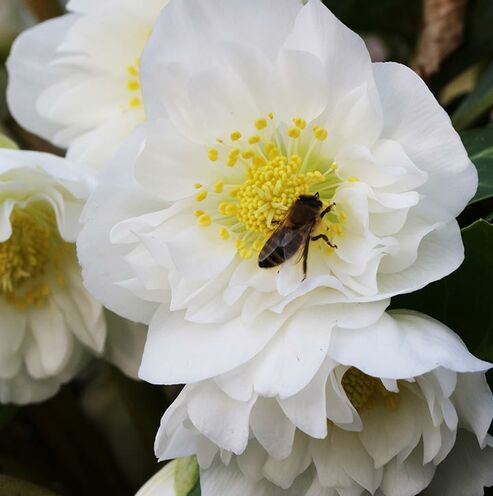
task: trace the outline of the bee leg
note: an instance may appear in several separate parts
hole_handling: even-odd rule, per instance
[[[328,245],[332,248],[337,249],[337,245],[331,243],[327,236],[324,234],[320,234],[312,237],[311,238],[312,241],[316,241],[320,239],[323,239],[327,245]]]
[[[309,236],[306,240],[303,250],[302,259],[303,257],[303,277],[302,281],[306,280],[307,274],[307,267],[308,255],[309,249],[310,239]]]
[[[320,218],[322,218],[331,211],[331,210],[336,204],[337,203],[333,202],[327,206],[320,214]]]

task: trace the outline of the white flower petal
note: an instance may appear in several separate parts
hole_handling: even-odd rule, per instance
[[[189,394],[187,402],[187,408],[190,420],[197,429],[205,436],[223,449],[229,450],[236,454],[241,454],[245,449],[248,442],[250,412],[255,402],[254,400],[247,402],[240,402],[232,400],[226,395],[220,391],[211,383],[207,383],[200,391],[200,395],[194,394],[193,389]]]
[[[23,32],[14,43],[7,65],[9,73],[9,83],[7,91],[7,99],[9,108],[16,120],[23,124],[28,130],[51,140],[60,129],[61,125],[54,123],[50,123],[32,110],[36,108],[36,101],[46,86],[53,83],[66,74],[65,69],[53,67],[50,71],[46,70],[55,55],[58,44],[62,41],[65,32],[72,26],[76,19],[75,15],[67,15],[40,24]]]
[[[460,339],[443,325],[431,318],[416,312],[400,310],[386,314],[376,323],[364,329],[348,332],[341,328],[335,328],[332,333],[328,354],[334,359],[343,364],[350,364],[372,376],[397,379],[417,376],[441,366],[460,372],[475,372],[487,370],[490,365],[475,358],[469,353]],[[367,353],[368,348],[373,353]]]
[[[259,398],[255,403],[252,409],[250,419],[251,428],[256,438],[265,449],[270,456],[276,459],[284,459],[291,453],[296,427],[284,414],[278,404],[263,398]]]
[[[292,487],[295,479],[307,469],[311,462],[311,457],[306,447],[309,441],[308,438],[304,437],[298,433],[294,443],[293,449],[286,459],[278,460],[270,456],[263,467],[263,475],[270,481],[286,490]]]
[[[451,218],[456,217],[473,196],[477,186],[477,171],[471,163],[457,133],[454,129],[447,114],[440,106],[425,84],[415,72],[403,65],[392,63],[373,64],[374,74],[382,101],[385,116],[383,136],[398,141],[403,147],[407,154],[420,170],[429,174],[430,180],[419,189],[421,193],[432,200],[436,209],[448,212]],[[453,174],[454,180],[449,181]]]
[[[284,490],[279,487],[264,480],[259,482],[246,478],[237,467],[235,462],[226,467],[220,462],[216,461],[208,470],[201,470],[201,491],[204,496],[217,496],[221,494],[236,494],[244,496],[299,496],[305,494],[307,488],[312,478],[310,473],[298,479],[289,489]]]
[[[386,468],[384,472],[384,476],[381,489],[384,496],[415,496],[428,486],[432,479],[435,471],[435,466],[432,464],[423,465],[419,451],[417,449],[407,460],[400,464],[394,459]]]
[[[126,246],[111,244],[110,239],[110,228],[121,220],[128,218],[130,212],[136,214],[163,209],[163,204],[147,197],[132,177],[132,160],[140,154],[143,138],[142,134],[138,131],[132,137],[121,149],[115,158],[101,175],[101,182],[87,203],[83,213],[84,226],[77,241],[78,256],[83,269],[84,284],[98,300],[111,310],[131,320],[148,322],[156,307],[154,303],[139,301],[132,293],[118,285],[117,282],[133,277],[133,273],[123,258],[131,250]],[[105,181],[106,177],[111,179],[108,185]]]
[[[233,42],[244,46],[247,39],[248,45],[266,54],[268,58],[274,59],[285,40],[301,7],[297,0],[271,0],[267,1],[253,0],[247,3],[237,0],[220,0],[213,2],[207,2],[203,0],[189,0],[185,2],[172,2],[160,16],[142,59],[142,77],[147,116],[151,118],[162,116],[164,112],[170,112],[175,122],[186,120],[188,126],[195,127],[194,123],[189,121],[184,110],[191,110],[188,94],[182,90],[187,86],[190,74],[205,71],[214,67],[215,59],[210,57],[218,42]],[[276,18],[276,29],[272,29],[271,19]],[[172,81],[179,74],[181,80]],[[175,61],[179,67],[170,67]],[[163,38],[169,41],[162,44]],[[256,15],[261,11],[262,16]]]
[[[169,312],[164,305],[156,313],[151,321],[139,376],[151,383],[161,383],[176,384],[194,382],[223,373],[247,361],[262,349],[277,330],[284,318],[273,314],[266,315],[261,328],[246,326],[239,318],[222,324],[212,324],[201,326],[185,321],[181,312]],[[215,353],[203,353],[207,349]],[[242,342],[243,346],[237,346],[237,342]]]
[[[482,374],[470,374],[459,374],[457,381],[457,387],[452,398],[454,404],[461,419],[461,426],[465,427],[470,431],[476,434],[479,444],[483,446],[489,429],[493,419],[493,400],[490,388],[487,382],[486,377]]]
[[[327,106],[329,96],[328,81],[322,61],[309,52],[291,49],[283,49],[277,59],[275,76],[277,80],[275,84],[277,90],[274,96],[273,106],[274,114],[288,124],[294,116],[300,116],[309,121],[313,121],[323,113]]]
[[[47,307],[40,311],[31,311],[28,318],[28,326],[33,339],[26,351],[26,360],[29,371],[34,377],[45,378],[59,373],[67,363],[74,345],[74,341],[71,335],[68,331],[62,313],[53,303],[49,303]]]

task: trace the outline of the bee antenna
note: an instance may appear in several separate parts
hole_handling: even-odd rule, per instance
[[[315,198],[319,199],[319,192],[316,192],[315,194]]]

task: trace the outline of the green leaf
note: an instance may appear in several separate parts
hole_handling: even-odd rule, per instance
[[[487,68],[480,78],[476,87],[462,102],[452,116],[452,121],[454,126],[458,131],[468,127],[485,114],[489,110],[493,107],[493,62]]]
[[[176,461],[176,467],[174,487],[177,496],[188,496],[193,491],[199,480],[199,467],[196,459],[193,455],[189,457],[181,458]]]
[[[4,134],[0,134],[0,148],[17,149],[18,149],[18,147],[16,143]]]
[[[470,158],[476,167],[478,172],[479,178],[478,190],[470,203],[474,203],[492,197],[493,195],[493,128],[487,128],[483,129],[469,130],[461,133],[462,140]]]
[[[484,220],[480,220],[462,230],[463,239],[465,248],[465,261],[453,274],[441,280],[431,284],[421,290],[410,294],[398,296],[392,300],[391,308],[403,308],[417,310],[433,317],[447,325],[461,336],[468,346],[470,350],[478,356],[489,361],[493,360],[493,293],[491,289],[493,278],[493,226]]]

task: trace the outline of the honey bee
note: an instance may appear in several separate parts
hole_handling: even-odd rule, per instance
[[[280,265],[292,257],[302,249],[301,258],[303,262],[303,281],[307,278],[307,263],[310,241],[316,241],[321,239],[332,248],[337,248],[336,244],[332,244],[325,234],[312,235],[325,215],[336,205],[332,203],[324,209],[318,192],[314,195],[300,195],[288,212],[286,216],[268,239],[259,253],[258,264],[260,268],[271,268]]]

